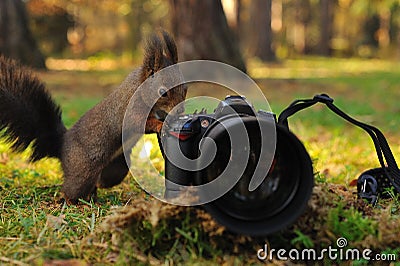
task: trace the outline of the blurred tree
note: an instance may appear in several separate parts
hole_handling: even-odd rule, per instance
[[[130,50],[134,53],[138,47],[141,41],[141,28],[144,23],[146,23],[146,13],[143,8],[143,4],[145,3],[145,0],[135,0],[130,3],[130,9],[125,18],[128,24],[129,28],[129,30],[127,40],[126,50]]]
[[[0,0],[0,53],[4,55],[18,60],[27,65],[38,68],[45,68],[44,58],[37,45],[29,29],[28,24],[27,14],[23,0]]]
[[[173,33],[176,39],[179,50],[179,56],[180,60],[206,59],[220,61],[234,66],[243,71],[247,71],[244,61],[240,52],[238,43],[235,39],[235,37],[228,26],[221,2],[221,0],[194,0],[190,1],[184,0],[170,0],[171,22]]]
[[[294,42],[294,47],[297,52],[303,54],[306,52],[307,40],[307,27],[310,22],[312,18],[311,10],[311,4],[309,0],[294,0],[295,15],[294,34],[293,38]]]
[[[333,17],[332,0],[320,0],[320,32],[319,53],[322,55],[326,56],[330,55],[330,43],[332,36],[332,21]]]
[[[379,26],[380,26],[377,32],[376,31],[378,41],[380,48],[387,48],[389,45],[391,41],[390,36],[390,30],[391,24],[390,26],[391,16],[391,8],[395,2],[398,2],[398,0],[389,0],[385,1],[379,1],[379,3],[377,3],[377,12],[379,16]]]
[[[237,38],[241,37],[240,36],[241,18],[242,8],[243,10],[242,0],[221,0],[221,1],[227,21],[229,26],[236,35]]]
[[[62,56],[77,57],[112,57],[116,55],[121,55],[126,59],[135,56],[143,35],[145,36],[156,28],[167,24],[169,2],[162,0],[99,0],[95,1],[79,0],[29,0],[28,3],[29,10],[34,12],[35,16],[33,23],[36,36],[45,37],[40,40],[43,47],[50,48],[60,47],[65,44],[65,38],[68,42],[67,48],[62,51]],[[60,55],[56,53],[62,49],[53,49],[54,56]],[[57,42],[59,45],[52,44],[51,41]],[[57,34],[53,31],[57,27]],[[47,35],[49,42],[45,41]],[[64,25],[60,22],[64,19]]]
[[[242,0],[236,0],[235,5],[235,10],[236,16],[235,31],[237,35],[238,38],[239,36],[241,25],[241,14],[242,4]]]
[[[333,56],[392,57],[394,52],[400,53],[400,0],[227,0],[107,0],[91,1],[87,0],[0,0],[0,25],[3,35],[7,34],[3,28],[15,28],[14,23],[24,24],[23,19],[16,19],[10,12],[16,13],[16,8],[9,10],[11,6],[22,6],[25,2],[31,21],[31,29],[41,49],[46,55],[76,57],[104,57],[119,55],[126,59],[137,57],[142,36],[146,36],[160,26],[167,29],[169,24],[179,44],[181,59],[207,58],[226,62],[244,69],[245,65],[239,50],[238,40],[249,56],[257,56],[264,60],[271,60],[275,53],[277,57],[284,58],[299,54],[319,54]],[[12,40],[0,36],[0,49]],[[26,45],[30,41],[19,39],[16,43]],[[9,49],[16,49],[17,45],[8,45]],[[31,46],[28,51],[34,55],[34,50]],[[6,19],[15,22],[3,24]],[[17,35],[13,33],[11,38],[15,39]]]
[[[378,41],[376,37],[376,33],[379,29],[380,25],[379,20],[379,16],[375,14],[373,15],[368,16],[363,24],[363,30],[362,34],[364,35],[362,41],[362,45],[367,45],[372,47],[377,48],[379,45]]]
[[[272,48],[273,35],[271,25],[271,16],[272,0],[253,0],[250,4],[250,17],[248,41],[247,47],[250,55],[257,57],[264,61],[275,61],[275,54]]]
[[[65,8],[52,4],[45,0],[29,0],[26,4],[26,6],[30,16],[32,32],[38,42],[40,49],[47,55],[57,55],[62,53],[69,45],[67,37],[68,29],[74,26],[74,17],[68,13]]]
[[[166,28],[169,21],[169,3],[163,0],[128,0],[131,2],[130,7],[130,12],[125,15],[125,19],[129,28],[128,36],[129,42],[127,46],[132,52],[136,52],[140,45],[142,38],[146,36],[151,32],[155,30],[160,27]]]

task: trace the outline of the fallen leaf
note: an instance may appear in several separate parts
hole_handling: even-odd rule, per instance
[[[61,224],[67,224],[67,222],[63,219],[65,219],[65,215],[63,214],[59,216],[55,216],[48,214],[46,224],[49,228],[58,229],[63,225]]]

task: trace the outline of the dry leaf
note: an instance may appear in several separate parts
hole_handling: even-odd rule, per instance
[[[55,216],[48,214],[47,215],[47,219],[46,223],[47,227],[55,229],[59,229],[63,224],[67,224],[68,223],[64,220],[66,215],[62,214],[59,216]]]

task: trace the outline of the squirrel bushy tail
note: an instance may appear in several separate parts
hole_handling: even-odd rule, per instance
[[[0,136],[5,137],[8,142],[12,143],[12,150],[19,152],[25,150],[32,142],[32,151],[31,160],[35,161],[45,157],[55,157],[60,158],[63,135],[67,131],[61,119],[61,110],[46,90],[44,84],[27,69],[19,65],[16,61],[0,56]]]

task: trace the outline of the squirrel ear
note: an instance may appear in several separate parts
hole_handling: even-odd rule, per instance
[[[161,30],[161,33],[164,40],[164,49],[166,57],[169,58],[175,65],[178,61],[178,56],[176,44],[174,40],[165,30]]]
[[[141,82],[143,82],[149,77],[162,68],[163,64],[163,45],[160,39],[157,35],[153,34],[146,41],[144,55],[142,70],[141,77]]]

